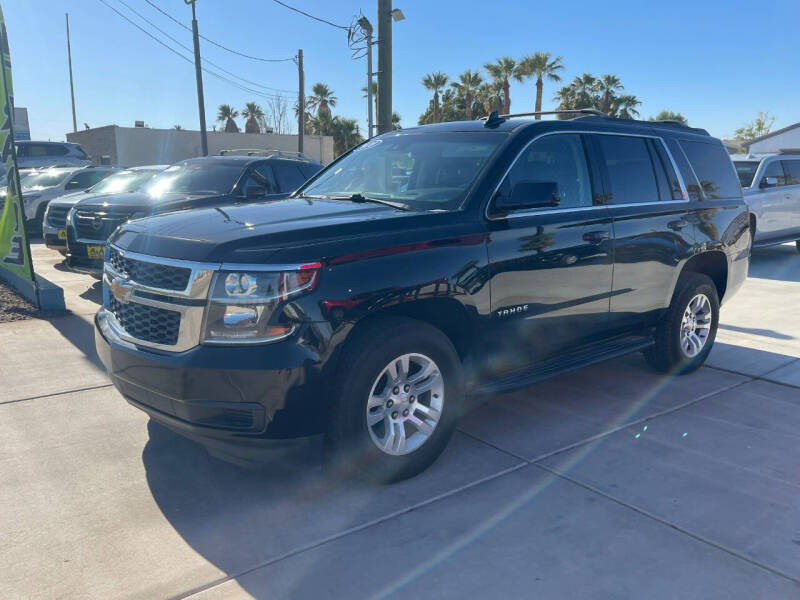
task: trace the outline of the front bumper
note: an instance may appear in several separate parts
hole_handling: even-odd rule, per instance
[[[179,433],[211,447],[223,443],[228,447],[251,448],[261,440],[289,439],[317,434],[323,430],[324,397],[320,394],[323,362],[318,350],[310,340],[318,339],[311,324],[304,326],[297,335],[283,341],[261,346],[197,346],[185,352],[171,353],[137,346],[117,337],[102,308],[95,317],[95,340],[97,353],[106,368],[113,383],[128,402]],[[234,454],[229,449],[220,453]]]
[[[66,236],[62,239],[58,238],[59,228],[51,226],[45,218],[42,228],[45,245],[49,248],[61,251],[65,251],[67,248]],[[66,223],[64,227],[60,229],[64,231],[66,230]]]

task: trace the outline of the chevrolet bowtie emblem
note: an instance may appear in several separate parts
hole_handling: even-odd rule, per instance
[[[110,292],[116,300],[122,304],[127,304],[130,300],[133,294],[133,286],[129,284],[126,280],[120,277],[114,277],[110,285]]]

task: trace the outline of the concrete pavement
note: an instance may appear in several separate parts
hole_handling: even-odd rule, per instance
[[[125,597],[294,598],[398,596],[423,597],[800,598],[800,472],[796,459],[800,425],[800,318],[800,255],[789,245],[756,252],[746,286],[723,309],[718,341],[706,368],[674,380],[653,374],[638,355],[598,365],[493,399],[467,416],[444,456],[422,476],[392,486],[378,487],[340,478],[322,467],[318,447],[290,462],[255,471],[237,468],[209,457],[201,448],[154,424],[123,401],[107,380],[94,354],[90,321],[100,294],[92,279],[58,270],[59,256],[35,245],[35,267],[65,288],[70,315],[1,325],[0,475],[0,597]]]

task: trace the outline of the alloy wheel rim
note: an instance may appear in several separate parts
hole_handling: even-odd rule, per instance
[[[712,308],[709,298],[704,294],[698,294],[691,299],[684,312],[681,323],[680,334],[680,343],[682,352],[689,358],[693,358],[701,352],[707,343],[711,331],[712,319]]]
[[[441,418],[444,404],[444,381],[440,369],[430,357],[416,353],[408,353],[397,357],[384,367],[374,382],[366,405],[366,419],[368,431],[373,442],[382,452],[395,456],[405,455],[415,451],[431,437]]]

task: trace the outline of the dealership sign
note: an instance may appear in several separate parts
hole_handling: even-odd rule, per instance
[[[4,18],[0,6],[0,60],[2,73],[0,77],[0,158],[7,174],[6,198],[0,198],[3,208],[0,218],[0,277],[35,304],[39,304],[38,293],[31,260],[30,250],[26,236],[24,214],[21,203],[19,176],[17,168],[14,140],[13,105],[13,94],[9,48]]]

